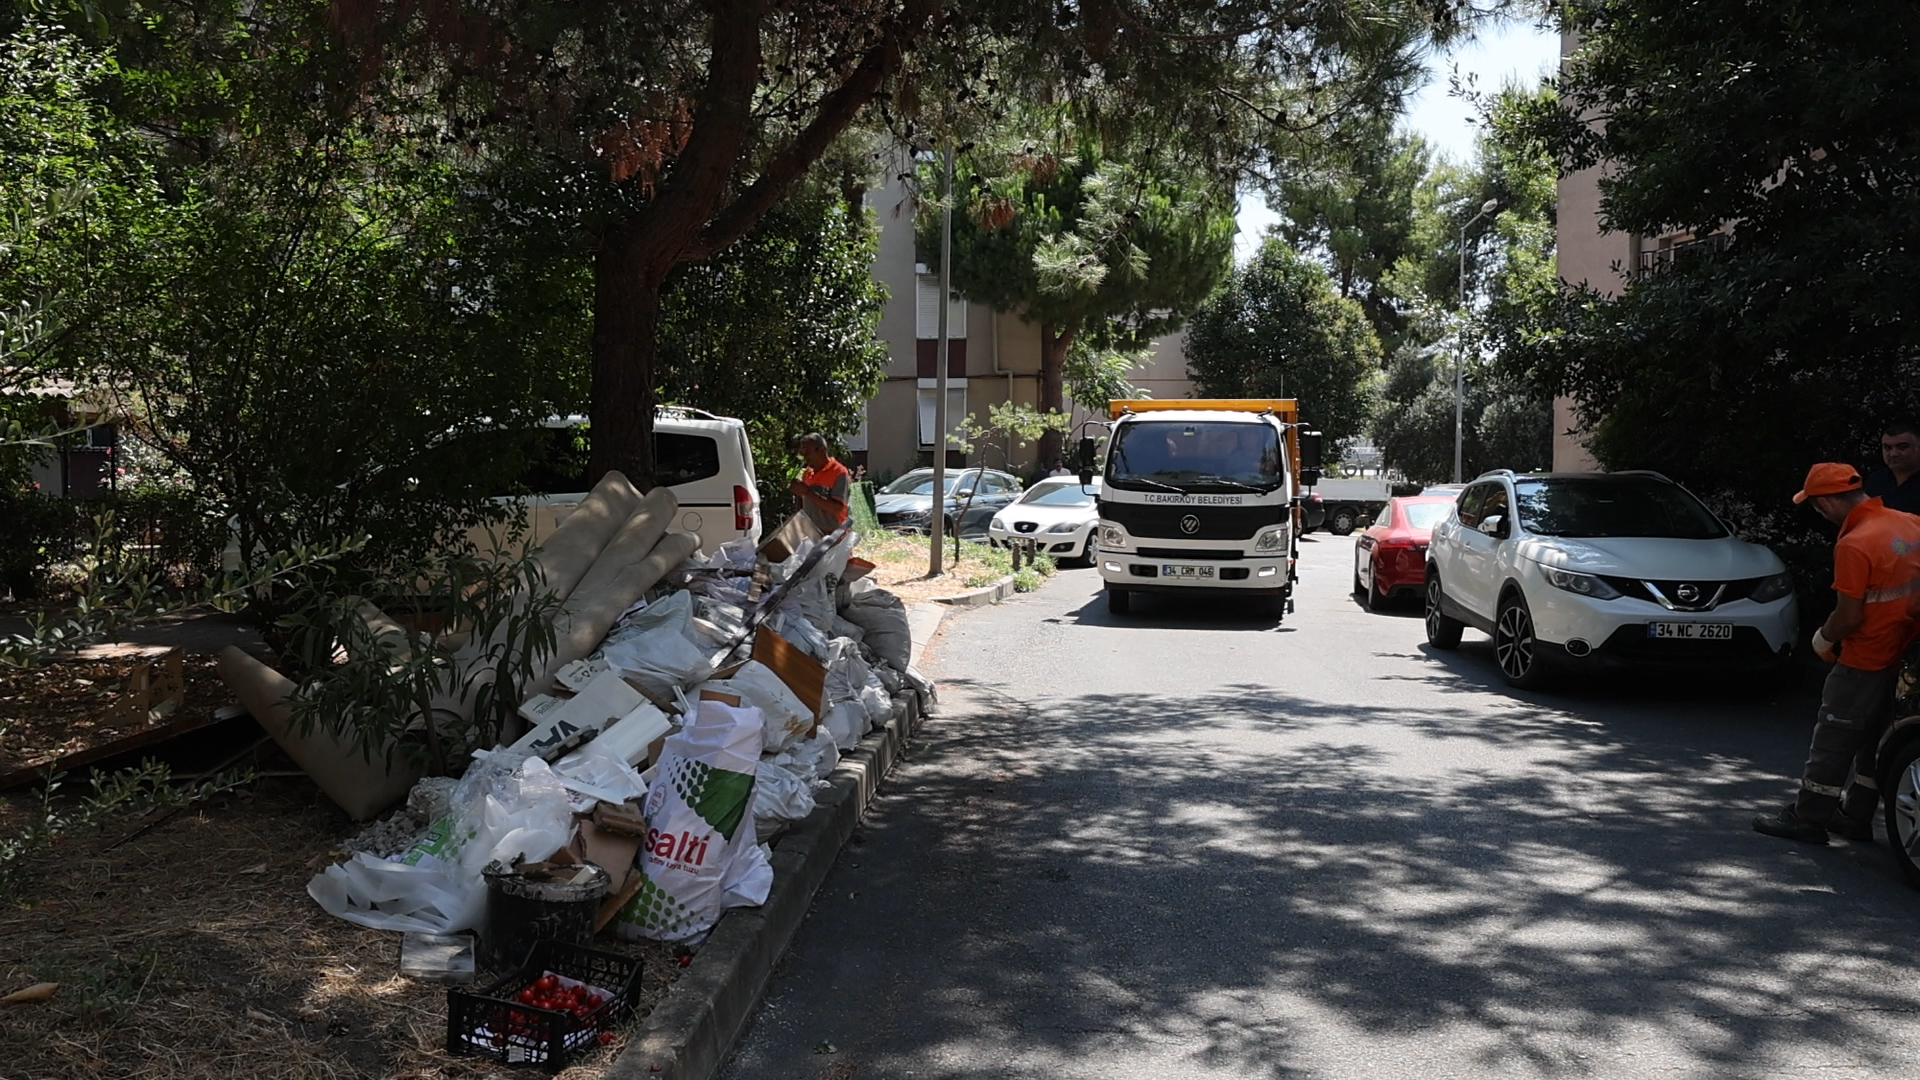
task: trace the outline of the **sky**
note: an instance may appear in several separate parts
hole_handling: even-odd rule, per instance
[[[1463,162],[1472,158],[1476,127],[1470,122],[1473,114],[1466,101],[1451,96],[1450,76],[1456,68],[1463,79],[1472,76],[1477,90],[1490,93],[1512,79],[1528,84],[1557,67],[1558,58],[1558,34],[1538,29],[1529,22],[1519,22],[1484,31],[1477,39],[1450,51],[1435,53],[1428,62],[1429,80],[1415,95],[1402,124],[1425,137],[1438,153]],[[1243,262],[1251,256],[1275,218],[1257,194],[1244,197],[1237,219],[1236,261]]]

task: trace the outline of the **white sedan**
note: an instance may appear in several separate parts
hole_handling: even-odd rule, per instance
[[[1037,551],[1063,559],[1088,559],[1090,543],[1098,521],[1096,498],[1100,485],[1098,477],[1084,487],[1076,477],[1050,477],[1035,484],[1017,501],[997,513],[989,524],[990,541],[997,546],[1005,546],[1016,540],[1032,540]]]

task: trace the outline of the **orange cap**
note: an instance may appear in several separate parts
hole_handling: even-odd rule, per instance
[[[1840,494],[1861,489],[1862,480],[1856,469],[1851,466],[1839,463],[1825,462],[1813,465],[1808,473],[1802,490],[1794,495],[1792,500],[1796,505],[1811,497]]]

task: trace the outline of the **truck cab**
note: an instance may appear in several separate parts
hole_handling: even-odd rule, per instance
[[[1110,401],[1111,424],[1097,505],[1099,514],[1094,557],[1112,613],[1129,613],[1135,595],[1229,593],[1258,598],[1276,618],[1289,611],[1298,551],[1301,457],[1296,404],[1291,398],[1258,400]]]

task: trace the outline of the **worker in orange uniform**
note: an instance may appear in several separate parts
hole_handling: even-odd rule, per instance
[[[809,433],[795,442],[795,449],[807,467],[801,477],[790,484],[790,491],[800,498],[802,510],[823,535],[848,521],[851,474],[845,466],[830,455],[827,440],[820,433]]]
[[[1876,759],[1878,743],[1892,717],[1896,685],[1903,655],[1920,630],[1913,603],[1920,594],[1920,517],[1893,510],[1865,494],[1861,477],[1853,467],[1832,462],[1813,465],[1794,503],[1807,503],[1840,528],[1834,552],[1835,611],[1812,636],[1812,648],[1821,659],[1834,664],[1826,680],[1797,800],[1780,814],[1755,816],[1752,827],[1765,834],[1820,844],[1828,843],[1830,830],[1856,841],[1871,842],[1873,813],[1879,800]]]

